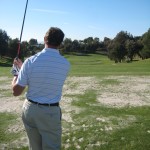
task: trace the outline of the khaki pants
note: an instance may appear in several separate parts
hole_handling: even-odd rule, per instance
[[[56,106],[45,106],[34,104],[30,102],[27,100],[25,100],[23,107],[22,118],[28,137],[30,150],[60,150],[61,148],[61,136],[62,132],[61,125],[61,111],[60,107]]]

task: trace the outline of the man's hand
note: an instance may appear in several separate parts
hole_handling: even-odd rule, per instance
[[[12,66],[11,72],[14,76],[13,80],[12,81],[12,91],[14,96],[18,96],[21,95],[21,94],[25,88],[26,87],[23,87],[19,85],[16,84],[16,83],[20,69],[22,65],[22,61],[20,59],[16,58],[15,57],[13,64],[13,68]]]
[[[15,76],[18,76],[20,69],[18,68],[19,67],[13,64],[11,71],[11,74]]]
[[[22,61],[21,60],[17,58],[17,60],[15,57],[11,71],[12,75],[17,76],[18,76],[20,69],[22,65]]]
[[[15,58],[13,64],[15,65],[20,69],[23,63],[22,62],[19,58]]]

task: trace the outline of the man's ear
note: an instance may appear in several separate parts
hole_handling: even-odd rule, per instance
[[[46,37],[44,37],[44,43],[48,45],[48,41]]]

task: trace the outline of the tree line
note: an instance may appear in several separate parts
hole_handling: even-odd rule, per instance
[[[104,55],[107,55],[109,59],[113,60],[117,63],[118,62],[126,61],[129,62],[133,60],[136,55],[142,59],[145,59],[150,58],[150,27],[147,32],[140,36],[134,36],[126,31],[121,31],[112,39],[105,37],[103,41],[102,41],[97,37],[94,38],[92,37],[85,38],[84,40],[72,40],[69,38],[65,38],[63,42],[60,46],[59,48],[61,53],[64,54],[66,53],[71,54],[86,55],[84,54],[96,53]],[[18,38],[14,39],[10,38],[7,34],[7,32],[1,29],[0,30],[0,57],[6,56],[11,58],[15,58],[17,52],[19,40]],[[38,43],[37,39],[32,38],[28,41],[30,42],[25,41],[21,42],[21,51],[20,56],[21,58],[30,56],[36,53],[42,49],[44,48],[44,44],[42,44]]]

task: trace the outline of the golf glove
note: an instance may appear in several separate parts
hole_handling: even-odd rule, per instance
[[[15,76],[18,76],[20,70],[19,67],[13,64],[11,71],[11,74]]]

